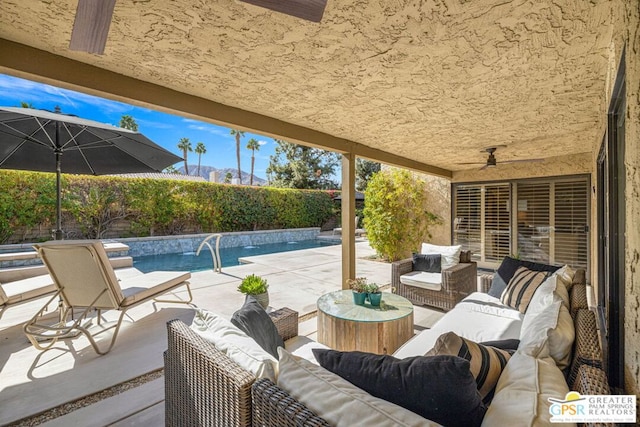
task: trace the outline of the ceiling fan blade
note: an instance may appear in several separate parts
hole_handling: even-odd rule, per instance
[[[500,161],[497,163],[511,163],[530,162],[542,162],[545,160],[541,158],[535,158],[533,159],[528,159],[512,160],[508,160]]]
[[[116,0],[79,0],[69,46],[70,50],[80,51],[102,55],[104,51],[114,8]]]
[[[282,13],[297,17],[303,19],[314,22],[320,22],[321,20],[326,6],[327,0],[240,0],[240,1],[258,6]]]

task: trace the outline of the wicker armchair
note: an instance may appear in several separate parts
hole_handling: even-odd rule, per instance
[[[164,353],[165,369],[165,418],[167,426],[250,426],[252,422],[252,385],[256,380],[255,376],[241,367],[209,342],[203,339],[180,320],[173,320],[167,323],[168,335],[168,350]],[[298,313],[286,307],[270,314],[281,336],[286,340],[298,335]]]
[[[453,267],[446,269],[442,271],[442,288],[438,291],[431,290],[409,285],[402,284],[399,277],[407,273],[411,272],[413,268],[413,259],[409,258],[392,263],[392,287],[395,293],[409,299],[413,304],[430,306],[439,308],[446,311],[450,310],[462,299],[473,292],[477,291],[477,263],[469,261],[469,253],[461,253],[461,262]]]

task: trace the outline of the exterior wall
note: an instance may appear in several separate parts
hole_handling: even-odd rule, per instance
[[[640,3],[636,0],[616,1],[623,16],[620,22],[624,22],[622,37],[622,41],[626,43],[626,81],[627,111],[625,131],[626,146],[625,151],[626,182],[626,223],[625,278],[625,389],[627,393],[640,394],[640,253],[640,228],[638,224],[640,217]],[[618,62],[620,57],[618,53]]]

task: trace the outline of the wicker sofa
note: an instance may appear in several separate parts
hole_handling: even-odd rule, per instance
[[[465,297],[477,290],[477,263],[470,261],[470,254],[467,250],[460,253],[460,262],[455,266],[442,270],[441,275],[441,290],[433,290],[418,286],[402,283],[401,276],[413,271],[413,258],[409,258],[392,263],[392,287],[395,293],[406,298],[416,305],[424,305],[439,308],[449,312],[455,305]]]
[[[193,332],[189,327],[179,320],[168,322],[168,349],[165,354],[165,388],[166,426],[329,426],[327,422],[268,379],[256,379],[212,345]],[[574,321],[576,335],[571,365],[567,373],[567,382],[570,388],[582,394],[604,395],[610,393],[605,373],[602,369],[602,353],[600,349],[594,313],[587,308],[586,287],[582,273],[582,282],[575,283],[571,290],[570,311]],[[297,334],[297,313],[286,308],[271,314],[281,336],[286,339]]]

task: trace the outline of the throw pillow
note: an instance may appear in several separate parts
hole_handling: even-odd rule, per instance
[[[461,245],[451,246],[442,246],[434,245],[426,243],[422,243],[421,250],[421,254],[439,254],[442,256],[441,263],[441,269],[444,270],[453,267],[459,263],[461,249]]]
[[[441,273],[441,254],[419,254],[413,253],[412,271],[423,271],[433,273]]]
[[[543,271],[552,273],[559,269],[560,267],[516,259],[507,256],[503,260],[496,273],[494,276],[491,287],[488,293],[492,296],[499,298],[509,282],[519,267],[525,267],[533,271]]]
[[[357,352],[344,352],[314,349],[314,355],[322,367],[338,375],[372,395],[399,405],[428,419],[449,427],[464,426],[480,426],[486,409],[477,390],[475,381],[469,369],[469,361],[455,356],[445,355],[428,357],[420,356],[401,359],[397,359],[392,356]]]
[[[494,347],[499,349],[504,350],[511,352],[517,350],[519,345],[520,341],[519,339],[503,339],[505,340],[485,341],[480,343],[481,345]]]
[[[253,338],[260,347],[277,359],[278,355],[277,348],[285,346],[283,340],[280,336],[275,325],[270,317],[256,299],[251,295],[247,295],[245,302],[241,309],[235,312],[231,319],[231,323],[246,333],[249,337]]]
[[[490,403],[494,393],[495,387],[502,372],[511,356],[510,352],[497,348],[476,343],[472,341],[459,336],[453,332],[449,332],[444,334],[440,335],[435,344],[434,348],[425,354],[426,356],[445,355],[457,356],[465,359],[470,362],[470,370],[476,381],[477,388],[485,404]]]
[[[534,294],[538,287],[544,283],[547,278],[547,273],[543,272],[538,272],[530,270],[525,267],[520,267],[512,277],[500,298],[502,303],[519,311],[525,313]]]
[[[546,307],[539,313],[531,313],[525,316],[520,333],[520,343],[517,351],[535,357],[540,358],[549,356],[548,335],[549,331],[557,326],[560,309],[562,302],[557,296],[552,303]]]

